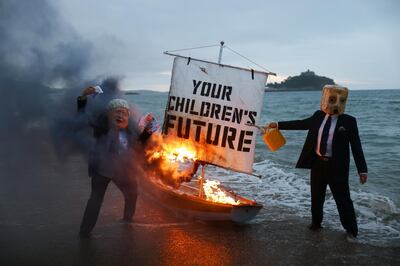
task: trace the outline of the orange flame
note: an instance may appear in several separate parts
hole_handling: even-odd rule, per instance
[[[180,183],[191,178],[190,172],[191,169],[184,170],[180,169],[183,164],[197,161],[197,155],[196,148],[189,141],[185,141],[169,136],[167,137],[160,135],[153,134],[150,143],[146,149],[146,156],[149,166],[152,176],[160,179],[166,184],[175,187],[179,187]]]
[[[229,196],[219,187],[220,183],[219,181],[211,180],[205,180],[204,184],[203,185],[204,192],[206,196],[207,200],[214,202],[229,204],[234,205],[239,205],[240,201],[239,200],[235,200],[233,197]]]
[[[193,173],[189,170],[181,170],[180,167],[181,163],[196,162],[200,155],[203,159],[206,151],[199,146],[194,145],[193,142],[183,140],[168,136],[168,137],[153,134],[151,143],[146,150],[146,156],[153,176],[158,178],[166,184],[178,188],[181,182],[190,180]],[[239,201],[230,196],[219,187],[219,182],[217,181],[205,180],[203,187],[204,193],[207,201],[236,205],[240,205]]]
[[[153,153],[148,153],[149,157],[148,157],[151,161],[152,159],[165,158],[169,160],[169,161],[178,162],[186,162],[184,161],[189,160],[195,161],[197,160],[195,151],[189,148],[184,146],[168,145],[164,145],[163,150],[157,151]]]

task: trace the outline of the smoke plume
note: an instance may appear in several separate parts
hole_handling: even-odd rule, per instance
[[[82,73],[88,67],[90,60],[90,44],[77,36],[70,27],[60,20],[59,16],[53,8],[43,0],[23,1],[12,1],[2,0],[0,4],[0,62],[0,86],[1,90],[0,99],[0,140],[2,144],[2,158],[30,151],[36,151],[38,143],[34,143],[34,139],[46,130],[46,121],[48,113],[57,112],[53,99],[57,91],[51,88],[58,84],[64,87],[72,87],[82,83]]]
[[[78,143],[79,129],[88,121],[75,120],[76,108],[76,98],[84,87],[94,83],[83,78],[92,61],[92,44],[81,37],[65,22],[61,18],[60,14],[45,0],[16,1],[10,0],[0,0],[0,133],[0,186],[5,194],[11,194],[27,180],[36,180],[41,183],[41,169],[48,165],[50,160],[54,160],[54,155],[58,154],[60,159],[73,152],[83,152],[76,147],[85,148],[91,140],[87,135]],[[118,90],[118,79],[107,79],[103,84],[105,93],[103,99],[108,99],[108,95],[114,95]],[[99,108],[100,105],[88,108]]]

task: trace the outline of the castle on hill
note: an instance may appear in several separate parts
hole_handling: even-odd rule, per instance
[[[321,76],[316,75],[314,71],[308,70],[299,74],[301,75],[291,77],[290,75],[286,80],[279,83],[275,82],[276,83],[268,83],[266,90],[269,91],[293,91],[318,90],[322,90],[324,85],[334,85],[335,83],[333,79],[327,77]]]

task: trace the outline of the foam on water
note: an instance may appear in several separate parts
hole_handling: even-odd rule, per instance
[[[365,155],[368,165],[368,183],[363,186],[357,185],[356,170],[352,159],[350,163],[350,172],[353,177],[350,181],[351,194],[356,210],[360,232],[359,237],[362,242],[383,245],[395,245],[400,246],[400,216],[399,212],[400,200],[398,189],[400,185],[400,127],[399,104],[400,90],[383,90],[378,91],[351,91],[345,112],[356,117]],[[294,169],[294,166],[306,138],[306,131],[282,131],[287,140],[285,147],[274,153],[268,151],[260,137],[257,138],[255,172],[263,176],[261,180],[244,175],[209,166],[206,171],[210,176],[225,182],[236,191],[243,195],[257,200],[265,205],[264,211],[260,213],[256,220],[262,222],[269,219],[285,220],[284,216],[295,214],[306,219],[310,219],[310,206],[309,175],[308,171]],[[272,121],[280,121],[307,118],[319,107],[321,94],[318,90],[309,92],[266,93],[259,124],[264,125]],[[162,118],[167,100],[167,93],[144,92],[129,98],[145,113],[150,112],[156,113],[156,117]],[[328,188],[324,211],[325,211],[324,226],[336,230],[342,230],[335,203]],[[283,208],[289,210],[271,214],[267,206],[277,206],[279,210]]]
[[[254,177],[250,177],[244,174],[234,173],[220,168],[210,167],[206,171],[212,178],[216,178],[242,195],[249,197],[263,203],[267,206],[273,206],[290,208],[295,215],[303,218],[305,217],[311,219],[310,208],[310,200],[309,177],[307,172],[300,174],[285,168],[277,163],[267,160],[265,160],[254,164],[254,169],[256,173],[262,175],[261,180]],[[360,189],[350,191],[357,214],[359,229],[359,241],[362,242],[382,246],[391,245],[400,246],[400,209],[390,198],[373,192],[367,192]],[[343,230],[339,218],[335,202],[328,187],[324,209],[324,219],[323,223],[325,227],[335,230]],[[280,221],[283,217],[277,217]],[[273,219],[273,217],[268,217],[268,219]],[[258,221],[262,222],[259,217]]]

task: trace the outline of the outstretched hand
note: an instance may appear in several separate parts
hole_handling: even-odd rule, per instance
[[[359,174],[359,176],[361,185],[362,184],[366,183],[367,181],[367,174],[366,173],[363,173]]]
[[[85,88],[82,93],[82,96],[85,97],[93,94],[96,93],[96,89],[94,87],[90,86],[90,87]]]
[[[151,134],[157,131],[159,126],[158,125],[158,124],[152,113],[149,113],[145,116],[144,121],[144,129],[150,134]]]
[[[278,126],[276,122],[272,122],[270,123],[269,123],[267,127],[272,128],[277,128]]]

